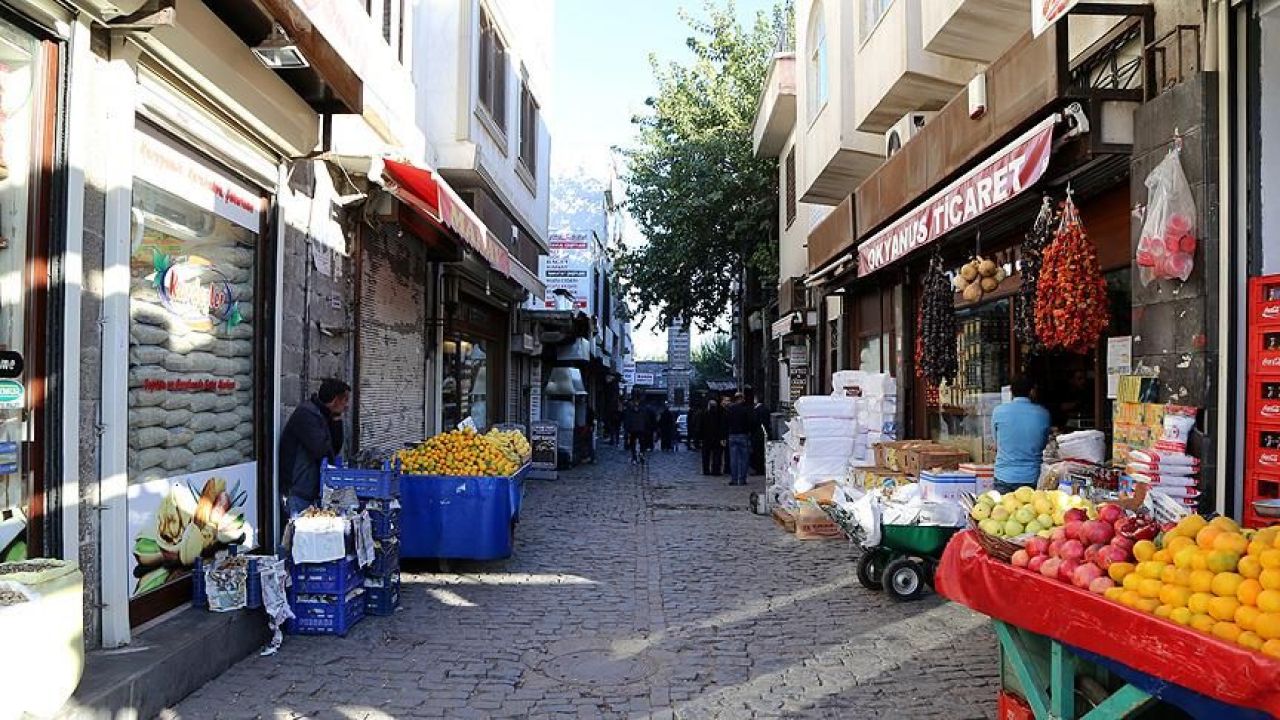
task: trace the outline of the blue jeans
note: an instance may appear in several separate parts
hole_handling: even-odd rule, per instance
[[[740,485],[746,485],[749,471],[751,444],[751,437],[746,434],[731,434],[728,438],[729,462],[730,466],[731,484]]]
[[[297,517],[306,509],[315,503],[314,501],[290,495],[286,499],[286,511],[289,519],[293,519]]]

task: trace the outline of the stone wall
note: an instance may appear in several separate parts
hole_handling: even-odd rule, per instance
[[[1148,195],[1144,182],[1151,170],[1163,159],[1179,134],[1182,141],[1181,162],[1196,203],[1198,244],[1193,272],[1186,282],[1157,280],[1143,288],[1136,265],[1132,266],[1133,298],[1133,359],[1135,368],[1151,371],[1160,378],[1161,401],[1211,408],[1215,404],[1218,357],[1217,288],[1219,243],[1217,169],[1216,73],[1196,73],[1141,107],[1135,115],[1136,136],[1131,171],[1131,200],[1136,204],[1145,203]],[[1193,450],[1203,459],[1202,486],[1208,493],[1202,497],[1202,508],[1213,508],[1213,482],[1206,481],[1216,473],[1215,427],[1217,412],[1202,412],[1197,426],[1200,432],[1193,440]],[[1134,219],[1131,250],[1136,251],[1141,225]]]

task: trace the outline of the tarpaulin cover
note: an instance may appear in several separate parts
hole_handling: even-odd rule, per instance
[[[998,620],[1120,662],[1136,670],[1224,702],[1280,715],[1280,661],[1224,642],[1191,629],[1133,610],[1082,589],[991,559],[973,537],[973,531],[958,532],[945,550],[935,578],[937,591],[952,600]]]
[[[513,526],[520,510],[525,470],[512,477],[403,476],[401,482],[401,557],[491,560],[510,557],[513,547]]]

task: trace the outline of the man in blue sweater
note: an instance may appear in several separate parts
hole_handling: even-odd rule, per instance
[[[1043,451],[1049,439],[1050,415],[1046,409],[1033,401],[1034,385],[1027,377],[1019,376],[1013,380],[1011,388],[1013,397],[1011,401],[1000,405],[995,409],[992,418],[997,449],[995,468],[995,489],[1002,493],[1013,491],[1022,486],[1035,487],[1039,480]]]

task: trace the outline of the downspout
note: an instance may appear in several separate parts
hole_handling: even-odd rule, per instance
[[[1233,171],[1231,165],[1231,139],[1233,118],[1230,111],[1231,73],[1225,70],[1231,68],[1229,33],[1230,26],[1229,3],[1222,0],[1214,0],[1206,10],[1206,26],[1205,71],[1216,73],[1218,81],[1215,113],[1218,120],[1218,206],[1219,210],[1218,245],[1218,369],[1216,402],[1218,410],[1214,432],[1218,438],[1215,483],[1215,512],[1242,518],[1242,499],[1238,488],[1232,487],[1234,474],[1232,470],[1237,466],[1236,447],[1238,443],[1235,432],[1230,431],[1238,419],[1236,383],[1233,376],[1234,340],[1233,328],[1235,312],[1232,296],[1232,250],[1236,246],[1232,208]],[[1233,499],[1231,508],[1227,506],[1228,491]]]

